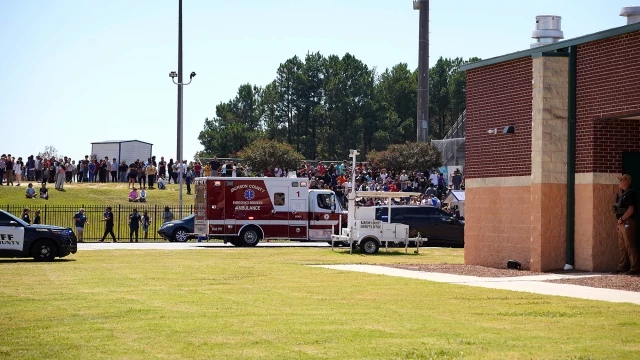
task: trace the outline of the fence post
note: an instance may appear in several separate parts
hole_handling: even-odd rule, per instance
[[[118,233],[117,237],[119,242],[121,238],[120,236],[121,232],[120,233],[121,210],[121,205],[118,205]]]
[[[47,224],[47,206],[45,203],[44,208],[44,218],[43,223],[46,224]]]
[[[154,232],[153,230],[153,240],[157,240],[157,231],[154,229],[157,229],[156,223],[157,219],[157,205],[158,204],[154,205],[153,218],[152,220]]]

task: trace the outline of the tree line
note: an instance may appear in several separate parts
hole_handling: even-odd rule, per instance
[[[240,85],[235,97],[216,106],[214,117],[205,119],[203,128],[198,137],[204,149],[196,154],[196,158],[217,156],[222,157],[235,156],[248,145],[257,140],[266,139],[289,144],[307,159],[345,159],[350,149],[358,149],[363,153],[385,150],[390,145],[416,141],[417,70],[410,70],[405,62],[379,73],[349,53],[341,57],[334,55],[326,57],[319,53],[309,53],[304,59],[294,56],[278,66],[275,79],[264,87],[248,84]],[[461,58],[450,59],[441,57],[430,71],[430,139],[441,139],[465,108],[465,94],[466,76],[459,69],[465,61]],[[478,61],[477,57],[467,61]]]

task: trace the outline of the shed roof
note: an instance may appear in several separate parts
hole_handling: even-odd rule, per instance
[[[93,142],[90,144],[103,144],[118,143],[137,142],[143,143],[145,144],[152,145],[154,144],[138,140],[109,140],[107,141]]]
[[[465,191],[463,190],[452,190],[449,195],[445,198],[444,202],[446,203],[457,202],[464,202],[465,200]]]

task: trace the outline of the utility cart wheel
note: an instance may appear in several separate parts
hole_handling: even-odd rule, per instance
[[[369,254],[373,254],[377,253],[379,249],[379,245],[377,241],[375,239],[369,238],[364,240],[363,240],[360,245],[360,249],[362,253]]]

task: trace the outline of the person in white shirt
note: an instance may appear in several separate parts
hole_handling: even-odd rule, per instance
[[[116,158],[113,158],[113,161],[110,161],[108,164],[110,170],[111,176],[111,182],[118,182],[118,172],[119,164]]]
[[[431,183],[436,187],[438,186],[438,175],[435,169],[429,177]]]
[[[20,157],[17,161],[15,161],[13,166],[14,172],[13,171],[15,181],[17,181],[17,182],[16,186],[20,186],[22,171],[22,161]]]
[[[158,179],[157,185],[159,190],[165,190],[166,188],[165,182],[163,177],[162,177]]]

